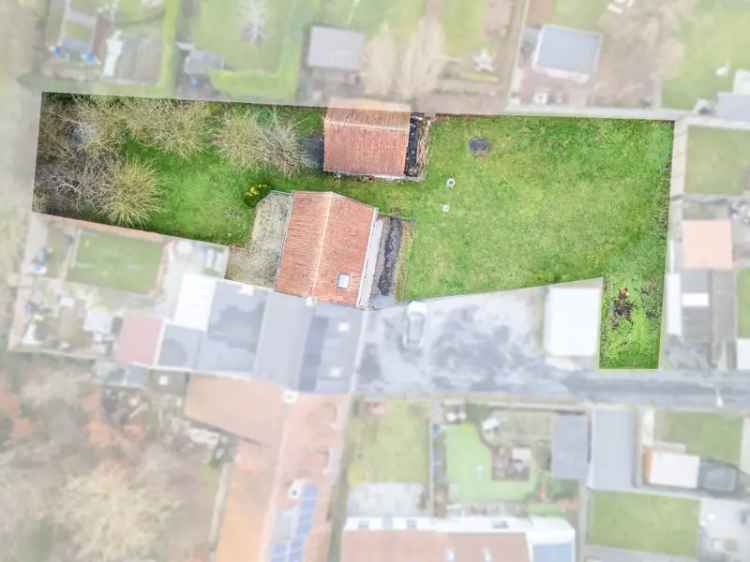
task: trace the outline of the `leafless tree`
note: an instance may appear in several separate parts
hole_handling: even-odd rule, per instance
[[[62,489],[60,504],[55,514],[56,522],[67,531],[78,559],[102,562],[117,562],[133,558],[148,557],[155,548],[165,530],[170,518],[181,505],[173,490],[160,479],[152,479],[147,471],[133,471],[119,465],[109,463],[98,466],[92,473],[70,478]]]
[[[282,121],[277,113],[273,113],[269,125],[262,129],[264,142],[265,162],[268,166],[276,170],[286,177],[293,175],[302,168],[310,165],[300,141],[296,126],[289,120]]]
[[[362,77],[365,91],[368,95],[386,97],[392,90],[398,64],[398,49],[392,33],[384,26],[378,34],[367,43],[364,51]]]
[[[263,129],[254,113],[228,112],[224,117],[221,126],[214,136],[213,143],[221,156],[234,166],[241,169],[248,169],[262,165],[265,160],[266,155]]]
[[[206,102],[184,102],[162,99],[158,100],[137,98],[130,98],[122,102],[121,106],[127,115],[125,125],[132,136],[144,144],[187,159],[202,150],[209,136],[208,129],[208,122],[211,115],[211,105]]]
[[[440,22],[436,17],[425,16],[420,20],[412,37],[406,49],[401,58],[401,68],[396,84],[398,93],[404,100],[410,100],[420,95],[426,94],[435,90],[439,78],[445,66],[445,36]]]

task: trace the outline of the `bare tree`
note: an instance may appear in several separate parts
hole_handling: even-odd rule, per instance
[[[384,26],[376,36],[367,43],[364,51],[362,77],[365,91],[368,95],[377,96],[387,96],[392,90],[398,64],[398,49],[392,33]]]
[[[296,126],[288,120],[282,121],[275,111],[272,115],[270,124],[262,129],[264,142],[265,164],[275,169],[286,177],[290,177],[304,167],[310,165],[300,141]]]
[[[265,160],[265,153],[264,132],[255,114],[235,112],[229,112],[224,116],[222,124],[216,133],[213,142],[220,155],[235,167],[242,169],[248,169],[262,165]]]
[[[156,547],[171,517],[181,504],[172,489],[159,478],[152,478],[148,471],[130,471],[120,465],[107,463],[99,466],[92,473],[70,478],[62,489],[59,507],[55,514],[56,522],[68,532],[77,558],[81,560],[96,560],[100,562],[119,562],[130,558],[148,557]]]
[[[132,136],[144,144],[176,155],[182,158],[187,158],[201,151],[209,137],[208,122],[211,115],[211,105],[206,102],[184,102],[162,99],[158,100],[138,98],[130,98],[122,102],[123,111],[127,114],[125,125]]]
[[[425,16],[420,20],[414,33],[406,49],[401,58],[401,69],[396,84],[398,93],[404,100],[410,100],[420,95],[429,93],[435,90],[439,78],[445,66],[445,36],[440,22],[436,17]]]

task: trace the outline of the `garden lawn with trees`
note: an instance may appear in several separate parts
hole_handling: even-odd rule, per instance
[[[107,222],[130,225],[167,234],[233,245],[246,243],[253,215],[243,198],[252,186],[264,185],[280,191],[306,190],[335,191],[416,221],[415,236],[407,260],[403,298],[413,299],[518,288],[601,277],[605,279],[600,364],[604,368],[655,368],[658,363],[672,134],[670,122],[520,117],[440,117],[432,126],[426,178],[423,182],[366,181],[324,174],[303,149],[304,140],[322,135],[321,110],[158,100],[72,100],[48,95],[43,108],[36,196],[38,210]],[[87,162],[115,162],[89,198],[79,181],[61,181],[60,158],[67,163],[66,175],[87,178],[92,173]],[[125,164],[136,166],[151,179],[124,183],[137,186],[132,193],[122,186]],[[491,147],[485,155],[474,155],[467,146],[471,138],[485,138]],[[68,136],[80,137],[73,148],[60,140]],[[81,152],[95,154],[94,158],[67,158]],[[117,216],[134,200],[129,216]],[[453,190],[445,186],[449,176],[456,180]],[[102,120],[95,128],[85,124],[93,119]]]

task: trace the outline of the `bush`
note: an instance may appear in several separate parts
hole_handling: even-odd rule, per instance
[[[253,208],[257,205],[259,201],[263,199],[271,190],[269,185],[260,183],[262,184],[255,184],[250,186],[243,196],[243,200],[248,207]]]
[[[165,151],[186,159],[202,150],[209,136],[208,131],[209,120],[211,113],[211,106],[205,102],[178,102],[170,100],[160,100],[136,98],[124,100],[122,106],[127,114],[126,127],[132,137],[145,145]]]
[[[145,223],[150,219],[152,215],[160,210],[160,197],[156,173],[152,167],[146,164],[135,161],[127,161],[115,165],[104,199],[102,208],[108,220],[113,223],[126,226],[132,226]]]
[[[263,129],[266,158],[266,164],[274,168],[287,178],[296,173],[303,167],[310,165],[306,157],[295,126],[290,121],[282,122],[274,112],[270,124]]]
[[[125,124],[127,120],[122,106],[116,98],[93,96],[89,98],[75,98],[73,114],[71,119],[75,126],[74,139],[84,153],[89,156],[97,157],[116,153],[125,141]]]
[[[221,126],[215,135],[213,142],[220,155],[232,165],[240,169],[247,169],[264,165],[266,158],[266,153],[263,130],[255,115],[232,112],[225,115]]]

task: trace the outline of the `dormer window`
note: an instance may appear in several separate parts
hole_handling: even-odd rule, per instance
[[[339,273],[337,277],[337,287],[341,289],[346,289],[350,286],[351,276],[347,273]]]

